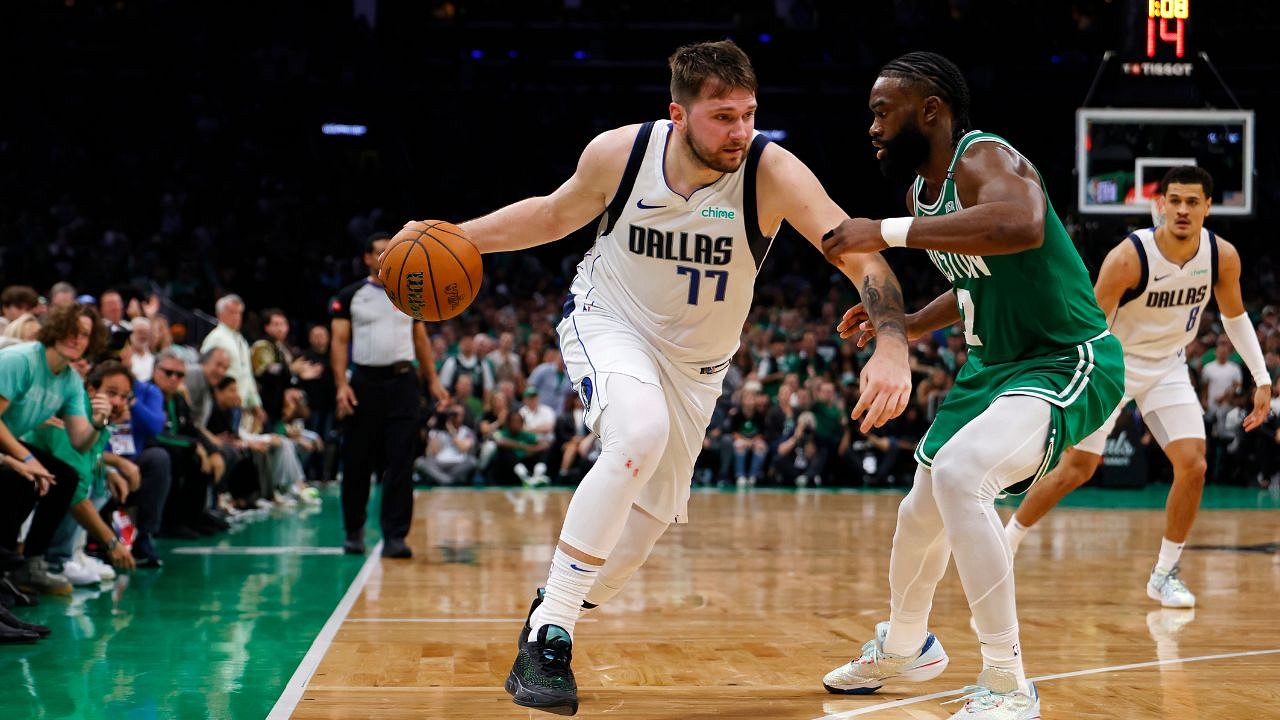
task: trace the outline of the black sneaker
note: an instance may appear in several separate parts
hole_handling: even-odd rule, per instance
[[[4,626],[33,633],[42,638],[51,634],[51,630],[46,626],[24,622],[11,613],[8,609],[0,606],[0,626]]]
[[[413,555],[412,551],[403,538],[384,538],[384,544],[380,555],[385,558],[400,559],[409,559]]]
[[[366,549],[361,532],[360,533],[348,534],[343,544],[343,550],[344,554],[355,555],[363,555]]]
[[[533,612],[540,606],[544,599],[546,590],[544,586],[537,588],[535,599],[532,602],[530,607],[518,641],[518,648],[527,641],[531,628],[530,623]],[[590,610],[599,606],[596,604],[590,603],[584,600],[582,603],[583,610]]]
[[[513,667],[505,683],[505,690],[512,695],[515,704],[561,715],[575,715],[578,708],[577,687],[571,667],[572,641],[568,633],[558,625],[545,625],[538,632],[536,639],[522,643]]]

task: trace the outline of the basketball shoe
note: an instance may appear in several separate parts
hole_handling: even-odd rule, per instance
[[[1160,602],[1163,607],[1170,608],[1193,608],[1196,603],[1196,598],[1181,580],[1179,576],[1180,568],[1176,566],[1167,573],[1154,568],[1146,588],[1149,597]]]
[[[938,638],[929,632],[919,653],[913,656],[897,656],[884,653],[883,646],[889,627],[889,622],[882,622],[876,625],[875,638],[862,646],[861,656],[827,674],[823,680],[823,685],[829,692],[837,694],[868,694],[880,689],[887,680],[898,678],[913,682],[921,682],[933,679],[942,673],[950,661]]]
[[[951,716],[949,720],[1037,720],[1041,717],[1039,698],[1033,684],[1029,684],[1029,693],[1019,690],[1017,680],[1013,673],[996,668],[987,667],[978,675],[978,684],[964,688],[962,697],[949,703],[964,702],[963,708]]]
[[[575,715],[578,708],[577,687],[571,666],[572,640],[564,629],[556,625],[544,625],[533,639],[528,639],[528,623],[522,635],[526,640],[521,643],[519,651],[505,684],[506,691],[512,695],[515,704],[561,715]]]
[[[539,587],[529,609],[527,617],[518,641],[518,647],[526,642],[531,631],[531,627],[530,623],[533,612],[540,606],[544,599],[546,590],[545,587]],[[586,612],[594,609],[598,606],[584,600],[582,603],[582,611]]]

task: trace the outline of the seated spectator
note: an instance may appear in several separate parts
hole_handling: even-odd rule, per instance
[[[446,358],[439,371],[439,381],[450,395],[455,395],[455,386],[459,377],[467,374],[471,377],[472,392],[479,400],[487,402],[496,382],[492,370],[486,361],[475,352],[475,336],[465,335],[459,339],[457,353]]]
[[[490,467],[492,480],[500,484],[513,484],[517,478],[526,488],[547,484],[546,467],[543,457],[548,447],[548,442],[540,441],[536,435],[525,430],[522,416],[517,412],[507,412],[505,424],[495,432],[494,437],[496,452]],[[533,463],[533,471],[529,470],[529,463]]]
[[[740,405],[729,412],[727,432],[732,436],[734,459],[734,473],[737,479],[737,485],[741,487],[755,484],[763,474],[768,450],[768,444],[763,434],[765,410],[771,400],[760,391],[760,384],[752,382],[745,385],[741,393]]]
[[[151,350],[152,337],[150,321],[144,317],[133,318],[131,324],[132,328],[130,336],[131,356],[131,368],[134,377],[144,382],[151,380],[155,363],[155,356]]]
[[[540,442],[546,442],[549,447],[555,438],[556,413],[551,407],[541,403],[538,389],[531,383],[524,391],[524,402],[518,410],[523,419],[525,430],[537,436]],[[562,398],[559,404],[563,404]]]
[[[477,464],[474,454],[476,443],[475,433],[464,422],[465,410],[456,403],[448,406],[435,421],[438,425],[429,430],[426,454],[415,461],[414,468],[416,475],[420,475],[439,485],[450,486],[469,482]]]
[[[52,309],[35,342],[0,349],[0,465],[0,499],[0,548],[15,551],[20,527],[34,507],[35,513],[23,547],[25,562],[13,578],[18,587],[37,592],[69,593],[70,587],[65,578],[49,573],[44,556],[55,530],[67,512],[80,478],[75,468],[43,450],[28,447],[17,440],[52,417],[61,418],[72,447],[83,452],[95,446],[112,410],[109,399],[99,393],[86,407],[82,379],[69,364],[87,354],[97,354],[105,343],[105,331],[94,309],[73,303]]]
[[[231,359],[224,348],[214,347],[199,356],[199,365],[198,370],[187,373],[184,384],[187,390],[187,397],[193,412],[193,422],[197,427],[205,427],[215,407],[213,388],[219,385],[227,373]]]
[[[33,314],[27,313],[17,317],[7,325],[0,335],[0,348],[36,340],[41,327],[39,319]]]
[[[175,353],[167,352],[157,359],[150,385],[162,393],[165,421],[163,429],[154,439],[155,445],[165,450],[171,459],[172,485],[165,518],[166,532],[175,536],[189,536],[193,533],[207,535],[229,529],[229,523],[211,508],[209,502],[209,490],[217,483],[224,468],[204,444],[192,419],[192,412],[182,391],[187,368],[182,358]]]
[[[0,294],[0,333],[12,322],[25,314],[33,314],[39,303],[39,297],[32,287],[20,285],[13,285],[5,288]]]
[[[581,440],[590,434],[583,423],[585,414],[580,397],[576,392],[566,397],[564,409],[556,419],[553,444],[559,451],[553,451],[551,456],[561,458],[557,478],[559,482],[575,483],[586,473],[582,462]]]
[[[95,486],[109,487],[111,495],[122,505],[131,493],[140,489],[141,479],[137,467],[122,459],[112,465],[118,472],[107,473],[104,457],[110,438],[108,433],[100,432],[93,446],[83,453],[73,448],[63,422],[52,418],[22,437],[27,446],[45,451],[76,469],[78,482],[73,495],[69,514],[63,518],[55,532],[45,556],[50,572],[62,574],[74,585],[95,584],[115,577],[114,573],[104,575],[96,560],[85,556],[82,550],[84,531],[91,531],[117,569],[130,570],[135,567],[135,560],[128,547],[119,541],[113,529],[104,522],[98,511],[107,499],[105,491],[95,502]],[[79,373],[86,373],[84,389],[86,400],[101,393],[110,403],[109,424],[127,418],[133,378],[122,364],[114,361],[101,363],[90,372],[88,362],[82,359],[72,363]]]
[[[797,487],[805,487],[810,481],[814,459],[817,454],[817,447],[815,431],[816,421],[812,411],[806,411],[799,414],[788,434],[778,443],[771,466],[779,484],[793,484]],[[814,476],[814,480],[820,484],[820,477]]]
[[[543,353],[541,363],[532,370],[528,377],[527,386],[535,388],[541,404],[553,409],[562,407],[566,397],[574,392],[572,383],[567,374],[559,348],[548,348]]]

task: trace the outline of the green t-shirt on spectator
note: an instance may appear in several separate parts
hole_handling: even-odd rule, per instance
[[[24,444],[48,453],[72,467],[76,471],[79,481],[72,499],[72,506],[89,497],[90,493],[98,482],[105,480],[105,469],[102,463],[102,457],[111,436],[109,428],[99,433],[95,445],[83,454],[74,448],[65,429],[42,424],[22,437]]]
[[[49,368],[44,345],[38,341],[11,346],[0,350],[0,395],[10,403],[0,418],[15,437],[20,437],[35,429],[51,417],[86,417],[86,404],[83,382],[78,373],[69,366],[55,376]]]
[[[532,446],[538,444],[538,437],[533,433],[526,431],[515,433],[510,432],[507,428],[504,427],[497,430],[495,434],[502,438],[509,441]],[[520,448],[511,448],[513,455],[518,459],[524,459],[528,454],[527,450]]]
[[[810,408],[815,418],[815,432],[819,437],[839,439],[843,432],[842,428],[844,412],[838,405],[819,402],[814,402]]]

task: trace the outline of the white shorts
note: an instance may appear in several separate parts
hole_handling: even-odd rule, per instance
[[[695,461],[702,449],[706,430],[722,390],[725,365],[714,372],[673,362],[662,355],[617,317],[593,305],[585,307],[577,299],[571,313],[558,326],[561,351],[567,372],[583,401],[585,425],[598,435],[601,415],[608,411],[608,375],[620,373],[661,388],[666,398],[666,408],[654,408],[654,412],[667,412],[669,417],[670,434],[666,450],[653,475],[634,504],[663,522],[687,522],[687,506]],[[643,422],[644,418],[632,418],[624,422]]]
[[[1144,421],[1161,448],[1173,441],[1181,439],[1205,439],[1203,410],[1190,380],[1188,367],[1180,354],[1167,359],[1152,360],[1125,354],[1125,394],[1119,405],[1101,427],[1076,445],[1075,449],[1101,456],[1105,449],[1105,443],[1116,423],[1120,413],[1130,400],[1135,400]]]

